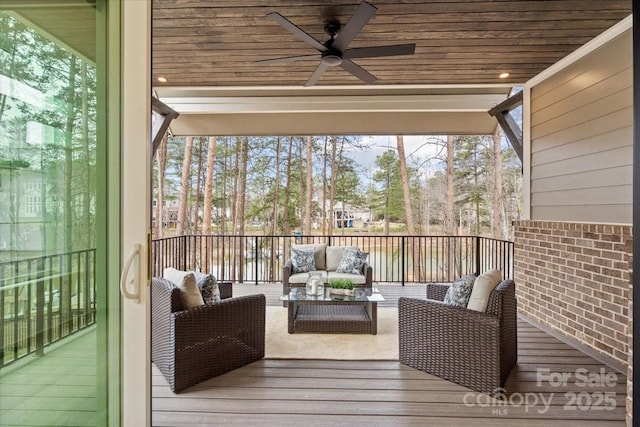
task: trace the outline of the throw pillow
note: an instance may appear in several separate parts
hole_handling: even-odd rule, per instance
[[[480,275],[475,281],[469,300],[467,307],[469,309],[477,311],[485,312],[487,307],[489,298],[491,293],[502,280],[502,274],[500,270],[490,270]]]
[[[473,273],[462,277],[456,280],[451,284],[444,297],[443,303],[447,305],[463,307],[467,307],[476,276]]]
[[[350,247],[344,248],[343,256],[339,264],[336,269],[336,273],[340,273],[361,274],[362,268],[366,261],[369,254],[368,252],[364,252]]]
[[[174,268],[166,268],[163,272],[163,278],[164,278],[172,282],[181,290],[180,294],[184,308],[187,309],[199,306],[204,304],[203,298],[197,285],[195,277],[192,272],[181,271]]]
[[[309,248],[299,249],[292,247],[291,250],[291,257],[292,263],[293,273],[302,273],[316,270],[315,263],[314,255],[314,251],[313,247]]]
[[[219,302],[221,301],[220,295],[219,288],[215,277],[211,274],[204,273],[196,271],[192,271],[195,277],[197,285],[201,293],[203,299],[206,304],[211,304]]]
[[[326,246],[326,271],[336,271],[339,264],[343,257],[344,251],[347,247],[343,246]],[[350,247],[354,249],[360,249],[356,246]]]
[[[314,250],[314,254],[315,270],[326,270],[325,259],[325,255],[326,243],[320,243],[318,244],[293,245],[292,244],[292,248],[299,249],[307,249],[311,248]]]

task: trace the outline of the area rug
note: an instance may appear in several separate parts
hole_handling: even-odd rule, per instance
[[[287,329],[287,308],[268,305],[266,315],[266,358],[283,359],[320,359],[343,360],[398,360],[398,321],[397,308],[378,308],[378,330],[377,335],[365,334],[342,334],[306,333],[288,334]]]

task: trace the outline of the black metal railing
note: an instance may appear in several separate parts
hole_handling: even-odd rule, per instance
[[[152,275],[161,277],[164,267],[174,267],[182,270],[193,269],[212,273],[220,280],[244,282],[281,282],[282,267],[289,257],[291,245],[298,244],[325,243],[329,245],[358,246],[361,250],[369,252],[369,263],[373,266],[373,281],[405,284],[432,282],[440,283],[451,282],[462,275],[472,273],[480,273],[494,268],[502,270],[504,278],[513,278],[513,242],[475,236],[412,236],[378,235],[288,236],[254,235],[250,236],[215,235],[187,235],[153,240],[152,245]]]
[[[95,277],[96,249],[90,249],[60,254],[50,255],[0,263],[0,367],[5,366],[29,354],[43,354],[45,347],[77,332],[95,323],[96,282]]]

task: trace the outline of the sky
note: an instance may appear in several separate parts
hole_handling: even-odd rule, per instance
[[[364,167],[375,169],[375,159],[388,149],[396,150],[397,147],[396,136],[377,135],[379,136],[367,136],[363,137],[363,142],[368,148],[353,154],[357,154],[356,162]],[[436,155],[437,151],[437,147],[433,144],[427,144],[427,142],[438,137],[430,136],[426,136],[406,135],[404,139],[405,154],[409,163],[416,159],[427,159]],[[436,161],[431,161],[432,166],[436,164]]]

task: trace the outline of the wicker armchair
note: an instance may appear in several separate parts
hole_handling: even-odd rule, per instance
[[[428,284],[427,289],[427,300],[400,298],[398,303],[399,317],[399,358],[401,363],[483,393],[498,395],[503,387],[512,368],[517,363],[517,335],[515,286],[513,280],[506,280],[499,284],[490,296],[486,312],[479,312],[460,307],[444,305],[442,301],[449,285]]]
[[[254,295],[231,298],[231,283],[220,283],[222,302],[211,305],[205,305],[185,310],[183,308],[178,288],[171,282],[158,278],[152,278],[152,360],[166,378],[172,390],[176,393],[200,382],[263,358],[265,353],[265,324],[266,300],[264,295]]]

